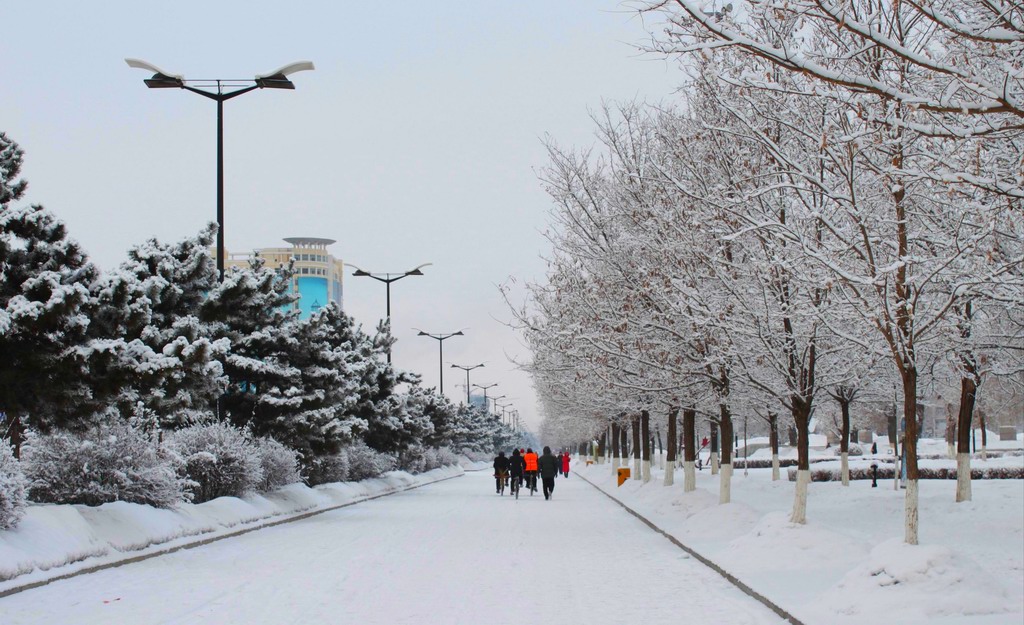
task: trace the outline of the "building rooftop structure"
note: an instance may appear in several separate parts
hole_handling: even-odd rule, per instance
[[[227,254],[225,264],[227,268],[246,267],[257,253],[263,259],[267,268],[281,268],[293,263],[292,291],[300,296],[293,305],[300,313],[300,318],[307,318],[329,302],[335,302],[340,308],[343,304],[343,290],[344,264],[341,259],[336,258],[327,251],[327,247],[335,243],[333,239],[314,237],[291,237],[283,239],[292,247],[259,248],[248,254]]]

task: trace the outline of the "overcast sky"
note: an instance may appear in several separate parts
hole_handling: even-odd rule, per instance
[[[336,239],[332,254],[369,270],[398,272],[432,261],[424,276],[404,279],[392,287],[395,365],[421,373],[428,387],[438,383],[438,341],[415,336],[414,327],[437,334],[463,329],[467,335],[444,342],[445,392],[454,399],[464,395],[465,374],[449,365],[487,363],[473,373],[472,383],[499,383],[490,395],[508,395],[531,427],[541,419],[529,379],[508,360],[530,358],[517,335],[501,323],[510,317],[496,286],[514,276],[521,281],[543,276],[544,231],[550,202],[536,180],[546,161],[542,140],[546,134],[567,145],[588,146],[594,141],[589,113],[606,100],[668,101],[681,76],[672,64],[638,54],[636,46],[646,40],[646,24],[616,0],[547,0],[432,2],[212,2],[104,2],[4,2],[0,7],[0,127],[27,152],[23,175],[31,183],[26,199],[54,210],[102,268],[117,266],[130,246],[152,236],[168,242],[192,235],[215,216],[215,103],[181,90],[147,90],[141,81],[149,74],[126,67],[124,57],[138,57],[187,78],[247,78],[298,60],[313,60],[317,70],[293,75],[296,91],[259,90],[225,103],[226,246],[231,253],[284,244],[281,237],[308,236]],[[369,330],[385,314],[384,285],[346,275],[344,308]]]

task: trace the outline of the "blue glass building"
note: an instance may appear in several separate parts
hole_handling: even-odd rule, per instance
[[[299,310],[301,318],[307,318],[329,302],[335,302],[340,308],[343,304],[343,287],[344,267],[343,260],[333,257],[326,248],[337,241],[331,239],[308,237],[292,237],[283,239],[292,246],[285,248],[265,248],[254,250],[254,254],[259,254],[265,261],[267,267],[273,268],[287,266],[289,262],[293,262],[294,274],[292,282],[292,290],[300,296],[293,305]],[[247,266],[253,254],[230,254],[226,259],[226,267]]]

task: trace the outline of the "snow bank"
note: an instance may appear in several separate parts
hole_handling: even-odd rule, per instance
[[[170,510],[138,504],[115,502],[93,507],[78,505],[30,505],[17,529],[0,531],[0,592],[26,584],[50,579],[90,567],[102,565],[254,529],[305,513],[321,511],[463,474],[462,467],[450,466],[415,475],[397,471],[369,480],[326,484],[311,488],[301,484],[292,484],[268,493],[250,495],[243,498],[223,497],[200,504],[182,504]]]
[[[968,560],[955,557],[953,551],[946,547],[935,545],[910,546],[897,539],[890,539],[873,548],[868,557],[847,574],[839,583],[820,597],[808,610],[826,617],[835,612],[870,622],[885,621],[893,614],[902,613],[907,620],[929,621],[943,617],[965,617],[1013,613],[1019,610],[1007,593],[985,570]]]
[[[921,545],[913,547],[902,544],[904,491],[893,489],[891,479],[875,488],[863,480],[846,487],[836,482],[816,482],[810,486],[806,526],[788,521],[794,495],[793,483],[771,480],[771,469],[751,469],[746,477],[740,470],[732,478],[732,504],[718,505],[718,478],[706,470],[697,473],[697,491],[685,494],[679,486],[664,487],[656,475],[649,484],[630,480],[618,488],[607,465],[580,466],[576,472],[806,623],[841,625],[882,622],[904,625],[986,623],[1024,623],[1024,484],[1019,480],[982,480],[974,482],[972,502],[955,503],[955,481],[935,480],[921,481]],[[1021,462],[1019,457],[998,462]]]

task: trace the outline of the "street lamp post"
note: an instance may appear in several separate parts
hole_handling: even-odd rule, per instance
[[[287,77],[296,72],[315,69],[313,63],[307,61],[292,63],[270,73],[257,76],[253,79],[199,79],[187,80],[182,76],[166,72],[147,62],[138,59],[126,58],[126,62],[130,67],[155,72],[151,78],[143,81],[148,88],[176,88],[183,89],[213,100],[217,102],[217,264],[220,281],[224,276],[224,185],[223,146],[223,102],[259,88],[284,89],[294,90],[295,86]],[[224,93],[224,87],[236,87],[249,82],[255,83]],[[190,86],[188,82],[201,84]],[[204,89],[216,89],[211,92]]]
[[[456,336],[463,336],[464,334],[461,330],[453,333],[445,334],[431,334],[420,330],[418,332],[418,336],[426,336],[438,340],[439,344],[439,394],[443,396],[443,341]]]
[[[488,397],[487,396],[487,391],[488,389],[498,385],[498,383],[494,383],[486,385],[480,385],[474,384],[473,387],[482,389],[484,397],[484,407],[486,411],[488,407],[487,404]]]
[[[506,409],[513,405],[511,402],[500,404],[501,412],[501,422],[504,423],[506,416]],[[499,407],[496,403],[496,408]]]
[[[500,399],[506,398],[508,396],[506,395],[503,395],[492,398],[491,399],[493,407],[493,413],[497,415],[497,407],[498,409],[497,401]],[[486,410],[486,405],[485,408]]]
[[[433,263],[424,263],[411,270],[400,273],[375,273],[366,271],[354,265],[346,263],[355,270],[352,275],[355,277],[369,277],[386,285],[386,318],[390,326],[391,317],[390,294],[390,289],[391,283],[409,276],[419,276],[423,275],[421,269]],[[387,354],[387,361],[390,365],[392,361],[391,347],[389,343]]]
[[[482,363],[480,364],[468,367],[454,364],[451,365],[451,368],[458,368],[464,370],[466,373],[466,387],[467,397],[466,404],[468,408],[470,405],[470,371],[474,369],[486,366]]]

